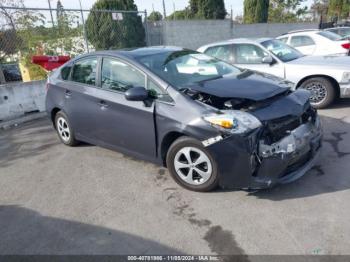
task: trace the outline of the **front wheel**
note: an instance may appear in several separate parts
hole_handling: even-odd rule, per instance
[[[202,192],[210,191],[217,187],[218,183],[218,170],[216,162],[207,149],[202,145],[200,141],[187,137],[181,137],[174,142],[169,149],[166,160],[167,166],[171,175],[178,184],[190,190]]]
[[[311,92],[310,102],[313,107],[319,109],[325,108],[329,106],[332,102],[334,102],[336,96],[336,92],[335,87],[334,87],[332,82],[325,78],[319,77],[315,77],[317,78],[312,78],[307,80],[303,82],[300,88],[305,89]]]

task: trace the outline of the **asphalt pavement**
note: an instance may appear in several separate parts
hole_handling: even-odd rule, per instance
[[[342,100],[330,109],[320,111],[324,128],[324,142],[321,157],[317,165],[302,178],[293,183],[258,192],[249,192],[237,190],[226,191],[218,190],[211,193],[196,193],[180,188],[171,178],[164,168],[128,157],[122,154],[95,146],[83,145],[73,148],[61,145],[48,119],[35,120],[0,132],[0,254],[194,254],[314,254],[350,254],[350,104],[350,100]]]

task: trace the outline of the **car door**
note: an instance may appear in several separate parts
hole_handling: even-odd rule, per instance
[[[97,78],[98,58],[95,56],[87,56],[89,57],[82,58],[74,62],[70,71],[68,66],[66,67],[67,71],[63,73],[69,74],[67,81],[63,81],[61,85],[64,93],[64,104],[63,109],[67,115],[77,138],[93,142],[96,137],[93,128],[96,115],[95,105],[96,101],[94,95],[96,91]]]
[[[233,49],[232,51],[232,46],[231,44],[227,44],[225,45],[221,45],[210,47],[206,50],[205,49],[205,54],[209,55],[229,63],[233,64],[235,63]]]
[[[305,55],[312,55],[315,53],[316,49],[316,44],[314,40],[309,36],[303,35],[298,35],[296,36],[292,36],[290,40],[290,45],[298,50]]]
[[[147,78],[145,74],[130,64],[118,58],[106,56],[102,58],[99,83],[100,88],[97,89],[95,95],[96,101],[96,114],[95,125],[91,127],[95,130],[96,136],[100,144],[109,147],[121,149],[144,158],[151,159],[155,157],[156,153],[156,141],[154,117],[154,103],[147,103],[140,101],[128,101],[125,97],[125,93],[129,88],[136,87],[147,87]]]
[[[284,65],[275,60],[273,63],[265,63],[264,58],[271,56],[268,52],[264,50],[259,46],[254,44],[246,43],[238,43],[233,45],[232,52],[234,52],[234,60],[236,65],[240,67],[258,71],[270,74],[283,78],[285,78]]]

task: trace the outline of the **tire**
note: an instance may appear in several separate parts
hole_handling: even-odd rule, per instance
[[[170,173],[174,180],[181,186],[192,191],[203,192],[211,191],[217,187],[219,179],[217,163],[208,150],[204,147],[200,141],[187,137],[180,137],[171,145],[168,151],[166,159],[166,163]],[[187,160],[189,156],[190,161]],[[199,161],[196,165],[196,161]]]
[[[325,78],[321,77],[316,77],[307,80],[301,84],[300,88],[307,90],[313,93],[313,92],[316,94],[311,94],[310,101],[311,105],[315,108],[318,109],[322,109],[327,107],[333,103],[336,97],[336,91],[334,86],[332,82],[329,80]]]
[[[75,139],[74,132],[69,123],[67,115],[64,112],[60,111],[55,115],[55,126],[58,136],[62,143],[68,146],[76,146],[79,142]]]

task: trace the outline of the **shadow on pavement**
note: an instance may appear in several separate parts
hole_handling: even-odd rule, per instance
[[[324,135],[322,153],[317,165],[312,169],[302,178],[289,184],[279,185],[274,188],[265,190],[258,191],[253,193],[249,193],[250,196],[254,196],[258,198],[276,201],[307,197],[350,189],[350,124],[334,118],[322,116]]]
[[[29,157],[33,157],[34,155],[45,154],[46,150],[54,146],[59,144],[58,138],[54,136],[55,132],[51,124],[47,119],[44,118],[36,121],[26,123],[18,127],[3,131],[0,131],[0,167],[3,167],[11,165],[17,160]]]
[[[11,205],[0,206],[0,254],[14,254],[18,255],[25,254],[45,254],[50,255],[75,254],[79,255],[92,254],[116,255],[125,254],[151,255],[160,254],[181,254],[181,252],[151,240],[140,237],[119,231],[106,228],[67,220],[45,216],[35,211],[22,207]]]

